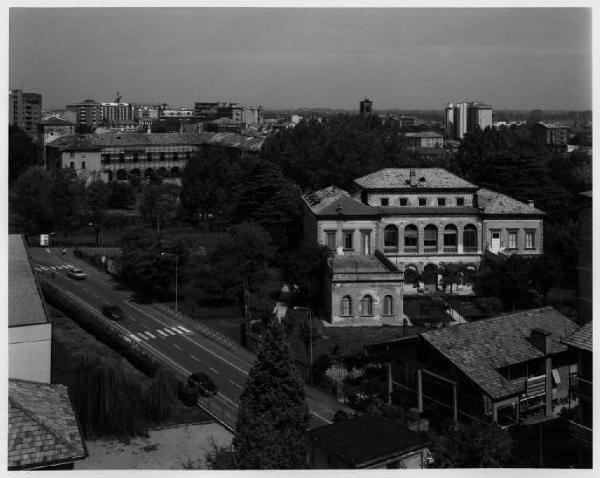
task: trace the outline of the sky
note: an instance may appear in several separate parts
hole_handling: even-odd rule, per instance
[[[400,9],[162,8],[11,8],[9,14],[9,88],[42,93],[44,108],[59,107],[89,98],[99,101],[113,101],[118,90],[125,102],[165,102],[173,106],[193,106],[194,101],[228,101],[274,109],[310,107],[357,109],[359,100],[367,96],[373,100],[375,109],[441,109],[447,101],[478,100],[499,109],[583,110],[592,108],[591,11],[583,8],[505,9],[496,8],[474,9]]]

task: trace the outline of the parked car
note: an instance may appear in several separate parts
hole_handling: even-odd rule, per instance
[[[106,305],[102,307],[102,313],[107,317],[115,321],[122,320],[124,317],[123,310],[122,312],[121,308],[115,305]]]
[[[191,375],[188,379],[187,383],[189,387],[198,391],[199,391],[200,395],[206,397],[215,395],[217,392],[217,385],[213,381],[206,373],[202,372],[196,372]]]
[[[72,268],[68,269],[67,274],[70,277],[77,280],[82,280],[86,278],[87,274],[82,270],[78,268]]]

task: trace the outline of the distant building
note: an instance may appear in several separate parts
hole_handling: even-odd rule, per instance
[[[138,107],[135,105],[127,103],[115,102],[105,102],[101,104],[101,111],[102,123],[107,124],[113,123],[119,121],[133,121],[138,119]]]
[[[38,143],[40,150],[40,158],[42,163],[45,164],[46,156],[45,145],[61,137],[75,134],[75,124],[61,118],[52,117],[38,124]]]
[[[221,118],[228,118],[237,124],[262,124],[264,120],[264,112],[262,106],[254,107],[240,105],[236,103],[212,102],[196,102],[194,106],[194,115],[202,119],[209,121],[215,120]]]
[[[534,125],[532,129],[534,136],[537,140],[551,149],[558,152],[566,152],[569,133],[569,127],[561,124],[542,123],[541,122]]]
[[[368,98],[363,99],[365,100],[360,101],[359,105],[360,109],[360,115],[362,118],[366,118],[371,116],[372,114],[372,101]]]
[[[431,455],[428,449],[429,440],[425,435],[417,433],[397,423],[378,415],[372,415],[359,418],[349,419],[314,429],[309,432],[310,446],[310,468],[315,469],[419,469],[426,468],[430,461]]]
[[[161,119],[169,118],[173,118],[180,119],[185,118],[189,119],[195,116],[193,109],[183,107],[181,108],[165,108],[160,110],[159,117]]]
[[[16,125],[31,137],[33,141],[38,142],[38,137],[37,124],[42,121],[42,95],[38,93],[28,93],[21,90],[11,90],[9,93],[9,125]]]
[[[239,153],[256,154],[261,150],[265,138],[250,137],[233,133],[218,133],[202,132],[200,133],[119,133],[78,135],[63,137],[47,145],[47,167],[51,170],[63,168],[73,169],[82,177],[88,179],[98,179],[106,181],[119,180],[127,180],[130,176],[149,177],[155,172],[165,177],[179,177],[187,161],[195,152],[208,148],[226,148]]]
[[[95,128],[100,124],[103,118],[103,111],[102,104],[92,99],[87,99],[82,102],[69,105],[65,107],[75,112],[76,116],[76,124],[77,128],[84,127]]]
[[[479,129],[483,130],[487,127],[492,127],[492,107],[478,102],[463,102],[461,103],[447,103],[445,110],[445,129],[446,137],[452,139],[461,139],[467,134],[478,130]]]
[[[583,200],[578,213],[579,240],[580,244],[578,250],[577,279],[578,319],[580,324],[585,324],[592,321],[593,315],[593,210],[592,212],[593,201],[592,190],[581,194]]]
[[[43,111],[42,117],[42,121],[46,121],[52,118],[59,118],[74,124],[76,124],[76,114],[73,110],[67,109],[55,109],[51,110]]]
[[[426,132],[405,133],[404,136],[406,139],[407,147],[412,150],[427,149],[443,148],[443,144],[444,140],[442,135],[436,132],[432,131],[424,131]]]
[[[399,125],[401,128],[406,127],[415,126],[418,119],[414,116],[406,116],[402,115],[398,117]]]

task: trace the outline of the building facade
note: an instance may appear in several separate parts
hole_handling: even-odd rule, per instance
[[[487,127],[492,127],[493,118],[492,106],[477,102],[471,102],[451,103],[446,104],[445,111],[445,132],[446,138],[453,139],[461,139],[467,134],[475,131],[479,129],[483,130]]]
[[[304,240],[310,244],[320,244],[347,255],[351,254],[368,255],[378,250],[400,268],[413,267],[422,272],[427,265],[451,262],[478,265],[484,253],[503,254],[538,255],[543,253],[543,213],[530,202],[526,204],[504,195],[472,184],[440,168],[401,168],[397,169],[384,169],[355,180],[355,191],[351,194],[334,186],[303,196],[304,208]]]
[[[565,152],[567,149],[567,144],[569,137],[569,127],[561,124],[554,124],[541,122],[534,125],[532,129],[534,136],[538,141],[554,151],[561,152]]]
[[[38,141],[40,162],[45,165],[46,163],[46,145],[55,140],[62,137],[72,135],[75,133],[75,124],[63,119],[55,117],[52,117],[38,124]]]
[[[373,110],[372,109],[373,101],[368,98],[363,99],[365,100],[360,101],[359,106],[360,115],[362,118],[366,118],[372,115]]]
[[[440,134],[433,131],[425,131],[427,132],[406,133],[404,136],[406,140],[407,147],[409,150],[432,149],[443,148],[443,136]]]
[[[16,125],[30,136],[34,142],[38,142],[38,133],[37,126],[42,120],[42,95],[37,93],[28,93],[21,90],[11,90],[9,93],[9,125]]]
[[[76,124],[77,128],[84,127],[94,128],[101,123],[103,116],[102,104],[92,99],[86,99],[84,101],[65,106],[76,113]]]

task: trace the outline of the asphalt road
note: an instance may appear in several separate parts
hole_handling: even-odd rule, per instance
[[[151,305],[133,301],[133,292],[126,289],[110,275],[99,271],[89,264],[77,258],[69,251],[64,257],[58,249],[31,248],[30,252],[35,273],[45,276],[83,306],[98,313],[98,320],[110,320],[100,314],[103,305],[117,305],[123,310],[125,318],[119,322],[111,321],[131,343],[149,350],[160,360],[167,363],[185,377],[195,372],[206,372],[218,386],[218,394],[211,403],[216,408],[212,411],[226,420],[230,426],[235,427],[239,397],[245,384],[253,356],[246,351],[230,350],[196,332],[192,328],[164,314]],[[307,387],[307,401],[310,411],[310,429],[332,423],[335,411],[346,408],[333,400]],[[75,280],[67,276],[67,266],[76,266],[89,274],[85,280]]]

